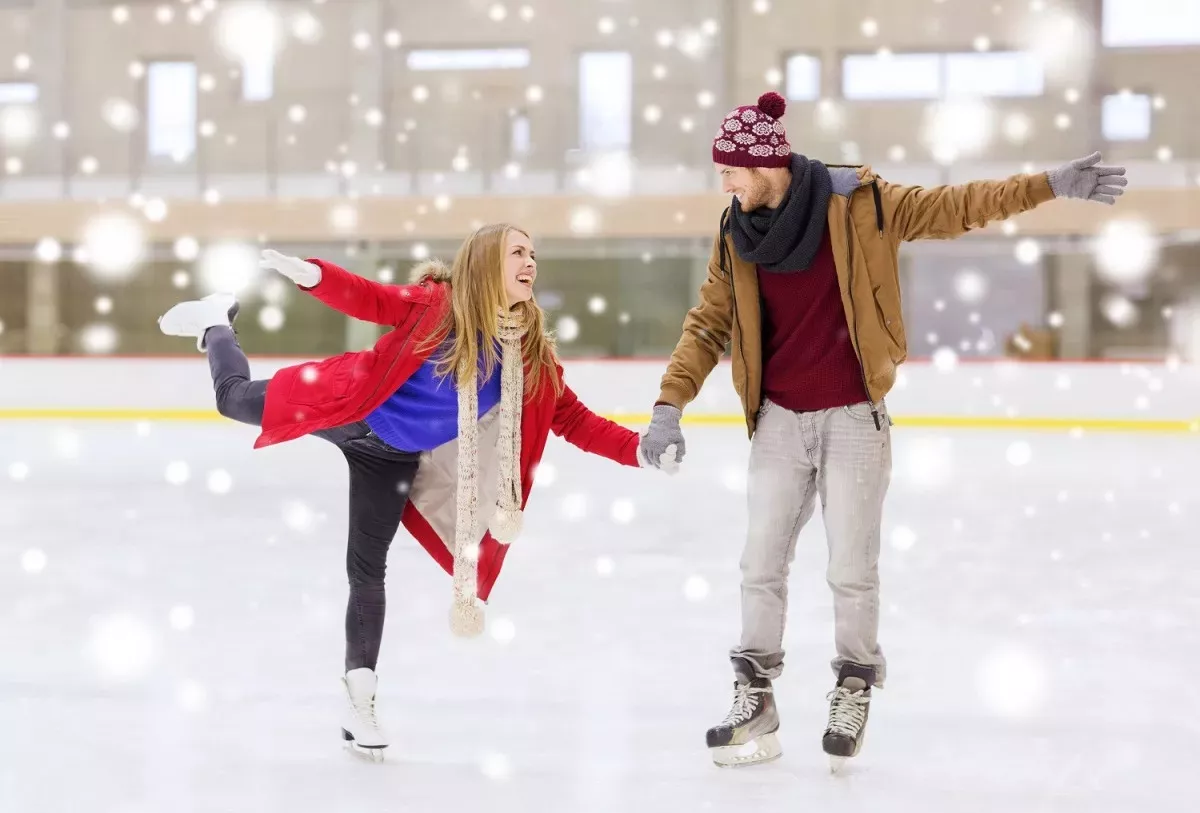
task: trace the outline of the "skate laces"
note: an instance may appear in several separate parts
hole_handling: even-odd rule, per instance
[[[374,728],[378,728],[379,724],[376,715],[375,697],[361,699],[351,699],[351,704],[357,717],[362,721]]]
[[[827,695],[826,699],[831,702],[828,727],[828,732],[853,738],[857,737],[865,721],[870,696],[864,694],[864,690],[852,692],[843,686],[839,686]]]
[[[737,684],[733,705],[721,725],[735,727],[749,720],[758,710],[761,700],[761,695],[771,691],[767,688],[756,688],[748,684]]]

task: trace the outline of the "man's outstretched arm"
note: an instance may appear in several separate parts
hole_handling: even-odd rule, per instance
[[[1124,167],[1102,165],[1098,152],[1043,173],[1013,176],[1002,180],[977,181],[959,185],[934,187],[906,186],[880,182],[888,231],[898,240],[945,239],[957,237],[996,220],[1002,220],[1057,198],[1071,198],[1113,205],[1128,183]]]

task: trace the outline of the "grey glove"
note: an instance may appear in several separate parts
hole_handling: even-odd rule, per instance
[[[661,404],[654,407],[650,425],[642,436],[639,445],[639,459],[646,461],[652,467],[665,469],[670,473],[684,457],[686,449],[684,439],[680,427],[681,410],[673,406]],[[663,455],[668,455],[668,460],[663,460]]]
[[[1123,194],[1128,181],[1125,175],[1126,171],[1124,167],[1100,165],[1101,153],[1096,151],[1090,155],[1070,162],[1048,173],[1049,183],[1056,197],[1063,198],[1073,198],[1113,205],[1117,197]]]

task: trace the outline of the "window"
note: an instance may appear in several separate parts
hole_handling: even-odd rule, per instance
[[[32,83],[15,82],[7,83],[0,82],[0,105],[19,104],[29,104],[36,103],[39,97],[38,86]]]
[[[916,99],[937,99],[941,92],[942,63],[939,54],[894,54],[885,56],[873,55],[852,55],[845,57],[842,64],[843,96],[849,100]]]
[[[1105,139],[1111,141],[1145,141],[1151,136],[1152,112],[1152,100],[1147,94],[1120,93],[1106,96],[1102,102],[1102,134]]]
[[[623,150],[630,146],[632,138],[632,58],[628,52],[592,52],[581,54],[579,62],[579,113],[580,145],[585,150]]]
[[[528,67],[530,63],[530,53],[528,49],[520,48],[491,49],[416,50],[408,52],[407,65],[410,70],[426,71],[518,69]]]
[[[813,101],[820,97],[820,59],[807,55],[793,55],[788,58],[786,65],[785,94],[789,100]]]
[[[1044,68],[1041,60],[1034,54],[1022,52],[993,52],[989,53],[951,53],[944,55],[946,96],[1005,97],[1039,96],[1044,92]]]
[[[274,61],[281,47],[283,35],[281,15],[267,4],[258,0],[235,0],[229,3],[222,3],[222,9],[216,20],[216,37],[220,50],[228,57],[237,60],[242,76],[242,98],[246,101],[263,101],[271,98],[273,94]]]
[[[264,51],[244,57],[241,62],[242,80],[242,98],[246,101],[264,101],[272,98],[275,55],[270,51]]]
[[[1200,4],[1194,0],[1103,0],[1101,25],[1103,45],[1113,47],[1144,47],[1182,45],[1200,45]]]
[[[158,62],[149,64],[147,72],[147,145],[150,156],[168,156],[180,161],[194,153],[196,144],[197,92],[197,71],[194,62]]]
[[[529,117],[524,112],[511,117],[510,142],[510,152],[512,157],[527,157],[531,150],[531,126]]]
[[[1022,52],[958,53],[929,53],[850,55],[843,59],[843,97],[849,100],[912,100],[970,96],[975,97],[1003,97],[1036,96],[1044,93],[1044,66],[1036,55]]]

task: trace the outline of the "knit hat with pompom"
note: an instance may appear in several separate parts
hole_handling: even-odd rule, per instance
[[[768,92],[759,97],[757,105],[738,107],[726,116],[714,140],[712,153],[714,163],[730,166],[771,168],[776,167],[789,167],[791,150],[784,127],[779,121],[786,109],[786,100],[776,92]]]

